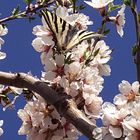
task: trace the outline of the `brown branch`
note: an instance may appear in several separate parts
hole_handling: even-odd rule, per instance
[[[133,0],[133,3],[131,7],[131,10],[133,14],[135,23],[136,37],[137,38],[136,45],[137,49],[136,60],[137,76],[137,79],[140,83],[140,26],[138,13],[137,6],[137,1],[135,0]]]
[[[28,88],[28,89],[37,93],[45,99],[46,101],[47,102],[53,105],[54,105],[58,112],[74,125],[77,129],[91,140],[95,140],[93,138],[92,132],[95,127],[96,129],[96,127],[81,111],[77,109],[76,103],[74,102],[72,98],[65,94],[59,95],[53,90],[49,87],[48,87],[46,83],[27,74],[23,73],[19,73],[15,74],[11,73],[3,72],[0,71],[0,84],[6,85],[13,86],[21,88]]]
[[[0,24],[4,23],[8,21],[15,20],[13,19],[18,19],[20,16],[20,18],[23,17],[23,18],[27,16],[25,15],[28,15],[30,13],[34,13],[39,10],[46,7],[50,4],[52,3],[47,3],[49,4],[41,4],[37,6],[39,7],[33,8],[29,8],[25,11],[21,12],[20,13],[16,15],[12,15],[2,19],[0,19]]]

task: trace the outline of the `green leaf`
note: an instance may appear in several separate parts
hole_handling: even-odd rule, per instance
[[[12,11],[12,13],[15,17],[20,11],[20,6],[18,4],[17,8],[13,8],[15,9]]]
[[[113,11],[121,8],[121,5],[115,5],[112,3],[109,4],[108,12],[112,12]]]
[[[72,3],[75,3],[79,0],[71,0]]]
[[[29,5],[34,1],[32,0],[24,0],[24,2],[28,5]]]
[[[85,9],[85,7],[82,3],[79,7],[79,10],[81,10]]]
[[[110,29],[104,31],[104,35],[106,35],[110,33]]]
[[[46,2],[46,0],[42,0],[39,2],[44,3]]]
[[[131,6],[131,0],[123,0],[123,3],[128,6]]]
[[[132,55],[135,56],[137,52],[137,48],[138,49],[136,44],[133,48],[132,46]]]
[[[139,22],[140,24],[140,13],[138,13]]]
[[[20,14],[15,17],[19,18],[27,18],[27,15],[25,14]]]
[[[76,6],[76,2],[79,0],[70,0],[71,2],[72,4],[73,2],[73,13],[75,13],[77,8]]]

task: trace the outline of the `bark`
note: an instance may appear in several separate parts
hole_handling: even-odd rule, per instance
[[[139,82],[140,84],[140,28],[139,15],[138,16],[139,12],[138,14],[137,4],[137,0],[133,0],[133,5],[132,3],[131,9],[134,19],[135,23],[136,37],[136,45],[137,49],[136,58],[136,63],[137,75],[137,79]]]

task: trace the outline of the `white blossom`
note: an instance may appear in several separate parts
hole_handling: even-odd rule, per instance
[[[131,115],[137,119],[138,120],[140,120],[140,103],[134,103],[135,107],[131,110]]]
[[[72,25],[74,25],[72,26],[76,25],[78,29],[87,29],[87,25],[91,25],[94,23],[88,19],[90,18],[82,13],[77,13],[79,14],[72,14],[67,17],[66,20],[68,22]]]
[[[45,67],[44,68],[46,72],[45,77],[46,80],[53,81],[53,79],[58,77],[59,76],[63,76],[64,74],[64,59],[65,59],[64,55],[57,55],[56,54],[55,59],[50,59],[45,62]]]
[[[83,85],[82,88],[84,92],[83,93],[83,97],[85,98],[91,95],[91,94],[95,94],[98,95],[101,91],[103,88],[102,83],[103,85],[104,80],[100,75],[99,77],[99,72],[97,68],[87,67],[84,69],[83,70],[80,76],[83,81]]]
[[[122,108],[123,109],[118,110],[115,105],[114,105],[110,103],[106,102],[107,103],[104,103],[102,107],[103,115],[103,121],[104,125],[108,127],[109,129],[109,131],[114,138],[119,138],[123,135],[122,130],[122,125],[123,119],[127,116],[129,112],[126,110]]]
[[[0,120],[0,137],[3,133],[3,129],[1,128],[3,124],[3,120]]]
[[[125,13],[124,12],[126,7],[124,3],[122,6],[122,7],[118,12],[117,16],[115,17],[109,17],[110,20],[114,21],[115,25],[116,23],[116,28],[119,35],[122,37],[124,34],[123,28],[125,24]]]
[[[110,3],[114,1],[115,0],[92,0],[91,2],[89,1],[83,1],[94,8],[99,9],[105,7]]]
[[[2,26],[1,24],[0,27],[0,36],[2,36],[6,35],[8,33],[8,29],[7,28]],[[0,52],[0,59],[4,59],[6,57],[6,53],[2,52]],[[4,40],[0,37],[0,51],[1,49],[1,45],[5,44],[4,43]]]
[[[93,61],[92,61],[89,63],[93,66],[97,66],[99,69],[100,75],[104,75],[106,76],[110,75],[111,70],[109,65],[105,64],[110,60],[111,56],[110,55],[112,51],[111,51],[104,41],[105,40],[101,40],[99,41],[98,41],[93,51]]]
[[[140,138],[140,132],[139,134],[140,130],[140,120],[137,120],[134,116],[131,116],[127,117],[125,120],[124,118],[123,125],[124,133],[126,136],[126,140],[130,140],[135,139],[133,140],[138,140],[139,136]]]
[[[97,96],[93,94],[94,95],[89,96],[91,97],[86,98],[84,108],[86,114],[93,117],[97,118],[100,117],[101,107],[101,106],[103,102],[102,98]]]
[[[68,9],[67,8],[63,6],[64,7],[60,6],[56,9],[56,15],[67,21],[70,25],[75,26],[76,24],[77,28],[82,29],[87,29],[87,25],[91,25],[94,23],[91,21],[89,21],[89,17],[83,14],[84,13],[69,14]]]
[[[74,47],[72,50],[71,54],[71,58],[75,60],[76,61],[80,62],[81,63],[85,60],[84,55],[87,50],[88,46],[89,48],[89,43],[88,45],[87,41],[82,41],[82,43],[78,45],[76,46],[78,47]],[[95,40],[91,41],[94,42],[94,41]]]
[[[1,24],[0,27],[0,36],[4,36],[5,35],[8,33],[8,29],[7,28],[2,26]]]
[[[69,65],[65,65],[64,70],[65,68],[65,73],[70,80],[71,78],[71,80],[75,78],[79,75],[80,75],[80,73],[82,69],[82,67],[80,63],[78,62],[74,62]]]
[[[139,82],[137,81],[133,83],[132,82],[132,86],[128,81],[123,80],[122,83],[119,84],[119,89],[122,94],[128,94],[126,93],[135,92],[133,93],[138,94],[140,85],[139,86]]]
[[[119,10],[116,18],[116,25],[118,34],[122,37],[124,33],[123,30],[123,29],[125,22],[125,13],[124,12],[126,7],[123,3],[121,10],[120,8],[120,12]]]
[[[114,97],[114,104],[115,104],[119,107],[127,105],[129,103],[133,102],[136,98],[136,97],[139,93],[139,86],[140,86],[138,81],[137,81],[133,83],[132,82],[132,86],[128,81],[123,80],[122,83],[120,83],[118,87],[119,87],[119,91],[122,93],[117,95]],[[129,104],[130,108],[131,108],[131,107]]]
[[[45,51],[47,48],[47,47],[52,46],[54,46],[54,41],[51,39],[53,39],[52,34],[49,30],[47,26],[43,21],[44,20],[42,17],[42,22],[44,23],[43,26],[39,25],[35,26],[33,29],[33,34],[37,36],[37,38],[36,38],[32,41],[32,45],[36,51],[41,52]]]
[[[67,16],[69,16],[68,10],[65,6],[61,7],[63,6],[58,6],[58,9],[57,7],[56,12],[57,16],[58,16],[65,20]]]

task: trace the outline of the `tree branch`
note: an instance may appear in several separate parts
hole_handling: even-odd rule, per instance
[[[136,60],[137,76],[137,79],[140,83],[140,26],[138,13],[137,6],[137,1],[135,0],[133,0],[133,3],[131,7],[131,10],[133,14],[135,23],[136,37],[137,38],[136,45],[137,49]]]
[[[34,13],[39,10],[46,7],[50,4],[52,3],[48,3],[46,4],[39,4],[38,7],[34,8],[29,8],[25,11],[21,12],[20,13],[16,15],[12,15],[2,19],[0,19],[0,24],[4,23],[11,20],[18,19],[20,17],[26,17],[26,15],[30,13]]]
[[[46,102],[51,104],[54,105],[58,112],[74,125],[77,129],[91,140],[95,140],[93,138],[92,132],[95,127],[96,129],[96,127],[81,111],[77,109],[76,103],[75,103],[71,97],[66,94],[58,94],[53,90],[44,82],[29,75],[24,73],[19,73],[15,74],[11,73],[3,72],[0,71],[0,84],[6,85],[13,86],[20,88],[27,88],[30,90],[35,92],[41,96],[46,100]]]

